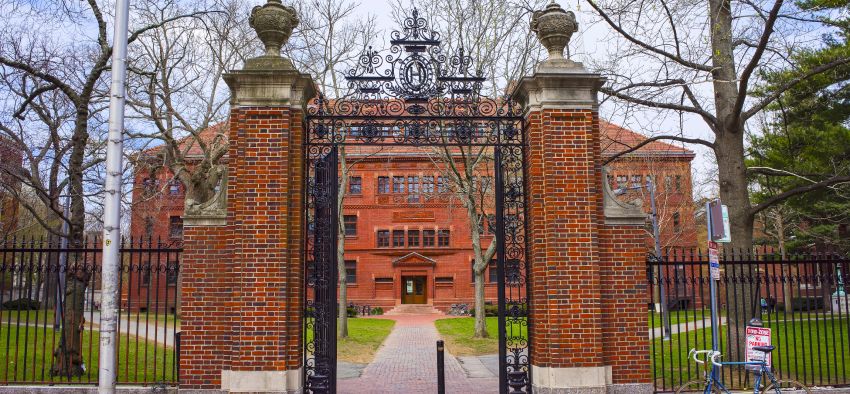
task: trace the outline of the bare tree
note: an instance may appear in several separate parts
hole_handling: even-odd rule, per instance
[[[412,6],[425,10],[421,14],[429,23],[431,29],[440,33],[444,50],[447,54],[464,53],[472,58],[479,72],[486,78],[480,93],[484,96],[497,97],[504,95],[510,82],[517,80],[530,72],[541,56],[542,49],[528,25],[532,11],[541,7],[545,1],[452,0],[418,1],[411,2]],[[473,266],[475,281],[475,337],[486,337],[485,300],[485,271],[497,248],[495,238],[485,249],[482,245],[479,229],[488,214],[484,210],[487,193],[492,196],[492,184],[489,191],[474,184],[480,177],[482,163],[493,163],[493,149],[466,146],[453,149],[433,149],[431,153],[451,184],[450,188],[466,208],[475,259]],[[405,1],[398,0],[392,4],[395,18],[400,21],[411,13]],[[488,169],[492,177],[492,164]]]
[[[24,148],[30,169],[17,174],[25,184],[34,189],[52,217],[41,219],[46,228],[55,232],[56,227],[51,218],[61,218],[69,223],[68,238],[72,245],[79,245],[84,241],[87,199],[100,193],[101,185],[86,185],[87,180],[99,180],[99,176],[86,176],[87,171],[101,162],[103,155],[97,150],[103,143],[103,111],[105,107],[107,86],[105,82],[112,50],[107,34],[109,17],[102,4],[94,0],[79,3],[58,0],[36,3],[17,1],[5,2],[1,5],[16,13],[0,31],[0,66],[8,82],[5,87],[22,100],[3,102],[19,107],[11,111],[13,118],[2,118],[2,131]],[[82,339],[84,293],[91,274],[88,270],[76,269],[67,276],[62,335],[55,353],[56,359],[52,373],[67,376],[80,376],[84,371],[81,349]],[[141,26],[130,33],[128,40],[131,44],[148,30],[184,17],[180,15]],[[66,184],[70,198],[70,216],[61,215],[58,199]],[[33,134],[33,129],[43,142],[31,144],[23,139]],[[67,38],[74,33],[80,38],[73,40]],[[81,26],[96,26],[90,31]]]
[[[300,68],[309,72],[314,78],[323,93],[331,100],[344,97],[348,93],[348,87],[343,82],[343,74],[347,68],[353,67],[371,37],[377,35],[374,16],[359,18],[354,12],[360,4],[352,1],[312,0],[297,4],[302,26],[293,34],[294,44],[287,48],[287,53]],[[347,292],[347,283],[345,263],[345,245],[344,202],[348,192],[351,171],[362,158],[350,163],[345,146],[340,146],[338,151],[340,172],[337,199],[338,225],[337,260],[338,264],[339,292],[338,337],[343,338],[348,337]]]
[[[655,140],[664,139],[702,145],[712,150],[718,162],[720,195],[729,208],[732,227],[732,249],[741,250],[751,248],[754,215],[766,208],[807,191],[850,180],[848,176],[824,174],[811,184],[773,196],[756,205],[750,204],[744,148],[744,136],[750,120],[796,84],[850,62],[850,58],[839,58],[800,72],[786,84],[762,96],[749,95],[761,72],[783,68],[796,69],[787,54],[795,47],[810,45],[819,35],[817,29],[825,28],[816,15],[804,11],[794,3],[777,0],[748,1],[712,0],[701,2],[686,0],[662,0],[658,2],[637,3],[620,0],[586,0],[610,33],[614,53],[607,61],[594,63],[594,68],[609,77],[610,83],[601,89],[608,99],[650,111],[666,112],[701,120],[711,132],[713,138],[683,133],[655,136],[622,152],[627,154]],[[737,319],[730,319],[730,359],[742,359],[738,344],[743,341],[744,326],[753,313],[753,286],[740,282],[734,291],[741,296],[734,301],[739,314]]]

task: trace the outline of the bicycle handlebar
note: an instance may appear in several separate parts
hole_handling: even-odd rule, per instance
[[[722,366],[717,360],[721,355],[721,353],[719,352],[713,352],[710,357],[711,361],[713,365],[718,367],[722,367]]]
[[[689,352],[689,357],[693,358],[695,362],[700,363],[698,364],[702,364],[706,363],[696,357],[702,354],[709,354],[716,353],[712,350],[697,350],[693,347]]]

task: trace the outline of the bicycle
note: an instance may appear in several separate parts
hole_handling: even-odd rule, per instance
[[[775,346],[758,346],[752,348],[763,353],[762,361],[732,362],[720,362],[721,353],[713,350],[701,350],[691,349],[688,354],[688,358],[693,358],[696,363],[704,365],[704,378],[692,380],[682,385],[676,390],[676,394],[692,392],[701,392],[708,394],[732,393],[723,384],[713,371],[712,367],[735,366],[759,366],[755,374],[755,381],[753,387],[753,394],[760,394],[771,393],[775,394],[792,392],[797,393],[811,393],[809,388],[797,381],[788,379],[778,380],[773,374],[765,361],[768,354],[774,350]],[[764,388],[760,387],[767,379],[771,383]],[[705,355],[705,360],[698,359],[699,355]]]

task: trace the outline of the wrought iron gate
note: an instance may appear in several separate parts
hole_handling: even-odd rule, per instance
[[[336,376],[337,258],[336,254],[338,217],[338,146],[410,146],[458,148],[465,147],[480,147],[492,150],[495,167],[495,201],[498,291],[498,326],[500,365],[500,392],[525,393],[531,391],[529,342],[527,338],[528,314],[527,247],[525,205],[523,121],[520,106],[506,98],[497,99],[482,96],[480,90],[485,79],[480,70],[473,69],[472,59],[460,48],[452,54],[444,54],[439,34],[428,28],[426,21],[415,10],[403,22],[400,31],[392,32],[388,54],[383,55],[369,47],[362,54],[356,66],[345,74],[350,94],[343,98],[328,100],[321,96],[313,100],[308,108],[305,144],[306,163],[306,253],[307,275],[305,355],[305,376],[307,392],[316,393],[335,393]]]

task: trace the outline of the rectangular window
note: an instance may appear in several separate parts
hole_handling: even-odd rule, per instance
[[[676,175],[675,178],[675,188],[676,192],[681,192],[682,182],[681,182],[682,180],[680,175]]]
[[[420,245],[420,234],[419,230],[408,230],[408,247],[419,247]]]
[[[430,195],[433,195],[434,191],[434,177],[432,176],[424,176],[422,179],[422,191],[426,196]]]
[[[169,194],[173,196],[176,196],[180,194],[180,182],[175,180],[170,183],[169,188]]]
[[[423,247],[434,247],[435,245],[435,230],[424,230],[423,233]]]
[[[146,286],[150,285],[151,277],[152,267],[149,261],[145,261],[139,268],[140,280],[142,286]]]
[[[183,234],[183,221],[181,217],[177,216],[171,216],[169,226],[169,234],[171,238],[181,238]]]
[[[450,234],[450,230],[446,229],[440,229],[442,230],[438,230],[438,247],[448,247],[449,245]]]
[[[640,188],[642,185],[642,176],[640,175],[633,175],[632,178],[632,187],[635,188]]]
[[[497,260],[494,259],[489,262],[488,267],[488,278],[490,283],[497,283],[498,281],[498,269]]]
[[[179,267],[177,261],[168,261],[166,267],[166,281],[167,285],[172,286],[176,285],[178,280],[178,271]]]
[[[356,261],[350,260],[345,260],[345,277],[346,283],[351,284],[356,284],[357,280],[356,271],[356,265],[357,265]]]
[[[352,176],[350,177],[349,178],[349,190],[348,190],[350,194],[361,194],[362,192],[362,178],[358,176]]]
[[[486,216],[484,215],[480,215],[478,219],[478,223],[477,225],[479,234],[483,235],[485,232],[486,222],[485,224]]]
[[[357,215],[344,215],[344,222],[345,236],[357,236]]]
[[[405,246],[404,241],[405,243],[405,234],[404,230],[393,230],[392,234],[393,236],[393,247],[403,247]]]
[[[617,178],[617,183],[616,188],[620,189],[627,188],[628,176],[623,175],[619,175],[615,178]]]
[[[487,214],[487,219],[488,233],[495,236],[497,228],[496,217],[494,214]]]
[[[381,176],[379,177],[378,178],[378,193],[381,194],[385,194],[390,193],[390,186],[389,177],[385,176]]]
[[[680,220],[680,216],[679,212],[675,212],[673,215],[673,228],[675,233],[678,234],[682,232],[681,224]]]
[[[402,176],[394,176],[392,180],[392,192],[395,193],[403,193],[404,191],[404,177]]]
[[[670,175],[666,175],[664,181],[664,187],[665,191],[671,191],[672,187],[672,178]]]
[[[448,185],[444,176],[438,176],[437,179],[437,192],[442,194],[443,193],[447,193],[448,191]]]
[[[408,192],[408,202],[420,202],[420,193],[419,195],[420,190],[419,177],[417,176],[408,176],[407,180]]]
[[[377,231],[377,247],[389,247],[390,241],[389,230],[381,230]]]

